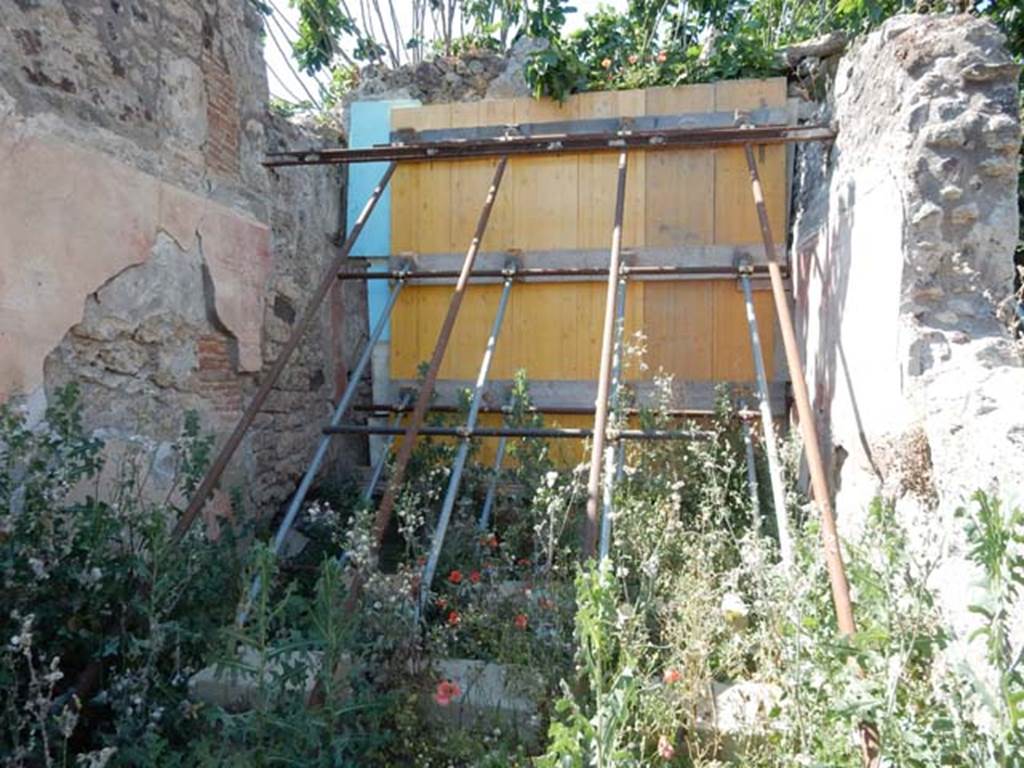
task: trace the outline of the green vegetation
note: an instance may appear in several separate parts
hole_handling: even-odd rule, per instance
[[[940,615],[930,581],[949,560],[945,550],[911,546],[891,507],[876,501],[859,538],[845,543],[859,632],[847,641],[837,633],[816,524],[802,520],[791,572],[778,565],[774,539],[753,527],[738,420],[723,406],[709,424],[706,442],[634,444],[626,455],[625,480],[616,490],[617,530],[609,560],[579,565],[578,544],[585,494],[585,468],[558,469],[539,441],[515,441],[513,462],[503,471],[493,525],[483,532],[475,524],[489,470],[471,466],[422,624],[415,617],[420,572],[447,479],[452,443],[424,440],[399,509],[400,524],[385,573],[369,569],[371,510],[348,491],[309,504],[302,517],[306,532],[320,544],[283,564],[244,525],[193,531],[178,549],[165,536],[179,493],[152,504],[140,460],[123,457],[107,500],[96,497],[104,447],[83,433],[74,388],[59,393],[43,427],[32,432],[10,408],[0,410],[0,557],[5,579],[0,601],[0,686],[0,761],[10,766],[388,766],[715,766],[729,750],[745,766],[860,765],[855,729],[864,721],[877,725],[887,766],[1021,766],[1024,753],[1022,653],[1013,640],[1013,611],[1024,588],[1024,512],[979,493],[961,513],[979,628],[969,637],[956,636]],[[503,663],[517,686],[541,704],[529,723],[535,739],[498,722],[474,733],[437,720],[466,693],[439,671],[438,660],[453,658]],[[245,712],[190,700],[188,676],[212,662],[253,673],[258,682]],[[716,731],[711,697],[734,683],[759,693],[744,731]],[[189,416],[180,442],[177,487],[187,496],[205,467],[210,445]],[[243,630],[234,626],[235,609],[256,574],[264,585]],[[518,376],[511,423],[536,423],[525,378]],[[344,610],[353,568],[368,574],[356,614]],[[646,425],[670,424],[666,410],[656,409],[641,416]],[[83,672],[101,661],[95,685],[85,686]],[[311,706],[307,680],[316,681],[317,703]],[[791,488],[792,510],[803,503]]]

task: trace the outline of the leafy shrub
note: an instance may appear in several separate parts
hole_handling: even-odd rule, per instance
[[[147,502],[147,471],[142,456],[129,454],[112,470],[116,481],[108,499],[93,497],[103,464],[102,443],[84,432],[74,385],[56,392],[41,429],[29,429],[22,414],[0,405],[0,533],[0,562],[4,583],[0,598],[0,636],[5,639],[0,658],[0,685],[6,693],[0,712],[0,745],[15,765],[66,763],[70,753],[106,749],[121,764],[140,764],[154,740],[177,740],[187,730],[188,710],[183,692],[189,675],[197,669],[209,645],[211,627],[220,625],[230,613],[221,596],[235,585],[238,565],[230,535],[213,544],[196,530],[178,547],[170,541],[167,524],[176,512],[171,503]],[[168,499],[195,487],[205,467],[211,440],[199,435],[198,419],[191,413],[176,447],[177,471]]]

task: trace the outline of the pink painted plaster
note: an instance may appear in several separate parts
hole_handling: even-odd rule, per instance
[[[85,298],[120,272],[147,260],[159,231],[164,231],[187,250],[198,240],[213,283],[215,307],[220,321],[238,340],[240,370],[255,371],[262,367],[261,338],[265,286],[271,270],[269,227],[243,213],[171,185],[115,159],[53,137],[21,134],[12,128],[0,127],[0,400],[13,394],[30,393],[42,383],[43,360],[71,327],[81,320]]]

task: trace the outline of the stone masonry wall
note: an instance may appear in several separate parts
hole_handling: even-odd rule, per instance
[[[827,115],[840,131],[829,155],[811,147],[800,154],[792,260],[796,268],[795,302],[802,327],[809,381],[833,461],[837,511],[841,531],[850,535],[859,528],[871,499],[880,494],[896,501],[896,511],[921,550],[947,549],[948,567],[935,578],[955,625],[966,626],[969,582],[960,559],[962,524],[953,515],[978,488],[1024,504],[1024,372],[1019,349],[1007,330],[1002,311],[1013,288],[1013,252],[1017,237],[1016,184],[1020,130],[1017,83],[1019,69],[1006,53],[1002,36],[991,23],[969,16],[913,16],[897,16],[861,41],[839,61]]]
[[[259,375],[273,361],[328,259],[335,253],[343,179],[335,169],[266,171],[260,163],[267,148],[291,147],[322,140],[268,115],[260,16],[249,3],[232,0],[17,0],[5,6],[0,42],[0,312],[0,399],[13,398],[38,415],[55,387],[74,380],[82,387],[86,422],[117,451],[136,445],[155,457],[152,481],[156,487],[171,481],[170,443],[178,434],[186,408],[200,411],[204,429],[225,438],[253,393]],[[265,510],[288,495],[310,454],[334,394],[365,332],[365,292],[353,285],[338,293],[299,349],[233,465],[225,487],[239,486],[250,503]],[[344,463],[356,460],[362,448],[359,440],[338,442]]]

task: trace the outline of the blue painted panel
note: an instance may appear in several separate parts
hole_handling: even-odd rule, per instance
[[[354,148],[365,147],[388,142],[390,138],[390,110],[395,107],[417,106],[420,102],[413,100],[394,100],[390,101],[367,101],[355,102],[350,105],[349,122],[349,146]],[[390,233],[391,211],[390,189],[386,191],[377,204],[360,237],[350,253],[354,257],[375,257],[370,268],[375,271],[385,271],[391,249]],[[387,167],[387,163],[362,163],[349,166],[347,202],[347,220],[349,227],[357,219],[365,204]],[[389,290],[386,281],[368,281],[368,319],[371,330],[383,311]],[[390,338],[389,326],[382,335],[382,341]]]

